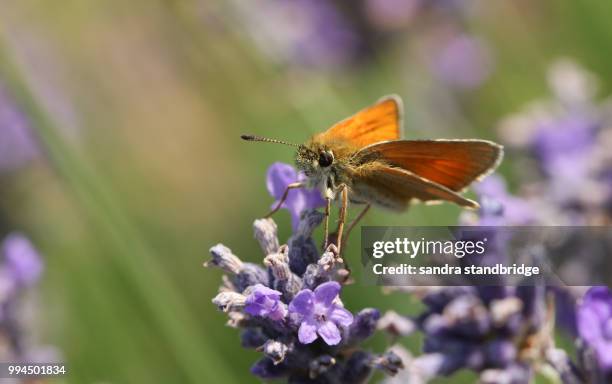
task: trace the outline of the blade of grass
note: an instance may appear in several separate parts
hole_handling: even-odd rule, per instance
[[[29,89],[19,70],[13,61],[7,44],[0,40],[0,74],[10,92],[29,117],[37,137],[51,164],[63,179],[99,235],[107,240],[112,260],[133,284],[133,288],[142,298],[151,312],[151,320],[156,322],[162,335],[173,349],[176,360],[192,383],[219,381],[224,382],[234,382],[230,369],[223,369],[224,364],[206,344],[198,325],[174,285],[164,273],[153,252],[119,206],[119,201],[110,189],[69,145],[60,136],[53,120],[39,103]]]

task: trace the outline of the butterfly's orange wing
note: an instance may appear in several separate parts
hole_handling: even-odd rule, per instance
[[[352,190],[356,199],[366,203],[374,204],[397,211],[405,210],[412,200],[418,200],[424,202],[450,201],[464,207],[477,208],[479,204],[441,185],[423,178],[409,171],[385,165],[377,162],[364,167],[359,170],[353,181]]]
[[[497,167],[503,155],[503,147],[493,142],[482,140],[399,140],[390,142],[378,143],[362,149],[359,153],[369,156],[373,155],[386,163],[409,171],[423,178],[443,186],[453,191],[461,191],[472,182],[484,176]]]
[[[315,136],[314,140],[322,142],[329,142],[342,141],[354,147],[361,148],[374,143],[391,140],[398,140],[401,135],[401,128],[402,106],[401,99],[396,96],[386,96],[380,100],[375,104],[360,111],[354,115],[334,125],[326,131]]]

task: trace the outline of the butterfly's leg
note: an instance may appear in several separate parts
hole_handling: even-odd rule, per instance
[[[337,245],[338,253],[340,256],[342,249],[342,238],[344,226],[346,218],[346,214],[348,202],[348,189],[346,185],[347,184],[343,184],[339,187],[341,195],[341,205],[339,213],[339,221],[337,235]]]
[[[329,244],[329,218],[330,212],[331,200],[330,198],[326,198],[325,214],[324,229],[324,245],[323,249],[326,251]]]
[[[349,239],[348,238],[350,234],[353,229],[357,224],[365,215],[369,210],[371,205],[367,204],[357,217],[350,223],[348,228],[346,232],[345,239]]]
[[[288,196],[289,191],[292,189],[301,188],[305,186],[304,183],[300,182],[296,182],[288,185],[287,186],[283,194],[278,203],[269,213],[264,216],[265,218],[269,218],[271,216],[280,209],[283,203],[284,203]]]

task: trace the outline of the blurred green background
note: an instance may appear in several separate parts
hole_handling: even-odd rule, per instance
[[[329,2],[353,34],[347,40],[354,48],[344,56],[333,48],[292,47],[317,34],[307,28],[308,14],[273,11],[287,1],[228,1],[4,0],[0,6],[0,83],[26,116],[39,154],[22,166],[3,171],[0,177],[0,228],[5,232],[16,228],[28,234],[44,256],[47,267],[41,286],[40,331],[44,342],[58,346],[71,368],[66,382],[158,383],[257,382],[247,371],[258,354],[240,348],[238,331],[224,326],[226,319],[210,302],[220,284],[221,272],[202,268],[210,246],[222,241],[244,260],[260,261],[262,257],[252,236],[252,221],[266,212],[272,201],[265,188],[265,169],[275,161],[293,162],[290,147],[240,142],[239,133],[251,133],[300,142],[388,93],[397,93],[405,100],[405,133],[408,138],[496,138],[494,129],[502,118],[535,98],[547,96],[546,69],[557,57],[571,57],[599,76],[604,95],[612,84],[608,72],[612,66],[611,2],[541,1],[478,1],[451,5],[462,9],[419,9],[403,19],[376,9],[376,2]],[[449,35],[473,35],[486,44],[482,78],[466,85],[441,80],[430,67]],[[415,207],[403,216],[376,212],[364,219],[367,225],[447,225],[456,223],[460,210],[452,205]],[[414,310],[415,302],[400,294],[387,295],[358,283],[345,288],[345,304],[352,310],[372,306],[404,312]],[[289,215],[284,210],[276,216],[282,241],[290,235]],[[348,259],[357,264],[359,235],[356,231],[348,249]],[[512,181],[511,153],[500,170]],[[386,340],[375,339],[372,346],[380,349]],[[337,50],[346,48],[339,38]]]

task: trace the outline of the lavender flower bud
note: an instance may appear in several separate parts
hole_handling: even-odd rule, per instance
[[[204,263],[205,267],[215,266],[220,268],[228,273],[235,274],[239,273],[243,266],[243,262],[235,255],[234,255],[230,249],[222,244],[218,244],[210,248],[210,252],[212,256],[212,259]]]
[[[277,235],[277,226],[275,222],[270,217],[265,219],[261,219],[255,220],[254,225],[253,223],[255,237],[259,243],[264,255],[268,255],[277,252],[279,248],[279,241]]]
[[[487,363],[489,366],[500,367],[504,367],[514,361],[517,355],[517,348],[511,341],[507,340],[494,340],[485,345],[485,351]]]
[[[355,315],[354,320],[349,329],[349,343],[357,343],[370,337],[375,332],[378,321],[380,317],[380,313],[377,309],[371,308],[367,308],[362,310]]]
[[[249,286],[260,284],[267,285],[269,282],[268,276],[265,270],[256,264],[242,262],[229,248],[221,244],[218,244],[210,248],[212,259],[204,263],[204,267],[216,266],[233,275],[232,282],[236,290],[241,292]]]
[[[273,360],[267,357],[264,357],[254,364],[250,369],[251,373],[263,379],[272,379],[282,377],[288,374],[288,370],[287,366],[282,363],[278,364],[274,364]]]
[[[410,319],[404,316],[400,315],[394,311],[387,311],[382,318],[378,321],[377,327],[379,330],[383,330],[396,337],[403,336],[407,336],[416,330],[416,324]],[[356,316],[359,317],[359,314]]]
[[[372,373],[372,355],[364,351],[357,351],[351,355],[345,364],[345,368],[340,381],[342,383],[353,383],[357,384],[366,382]]]
[[[446,319],[453,325],[454,330],[458,331],[465,335],[483,335],[490,330],[491,324],[487,308],[483,306],[481,301],[476,296],[461,296],[455,299],[445,307],[443,314]]]
[[[281,292],[286,301],[290,301],[300,290],[302,286],[302,281],[298,276],[291,272],[288,262],[288,258],[286,253],[269,254],[264,260],[264,264],[270,269],[274,278],[273,281],[273,288]],[[282,250],[286,252],[286,247]]]
[[[331,280],[330,273],[322,268],[316,264],[309,264],[305,272],[302,277],[303,287],[309,289],[313,289],[322,284],[326,282]]]
[[[320,224],[324,215],[315,210],[307,210],[302,213],[297,232],[288,239],[289,253],[289,264],[292,271],[298,275],[303,275],[308,265],[316,262],[319,257],[319,252],[315,242],[311,237],[313,229]]]
[[[244,291],[247,287],[259,284],[265,285],[269,285],[269,277],[267,271],[258,265],[250,263],[243,263],[243,266],[239,273],[234,277],[233,281],[238,291]]]
[[[496,327],[500,327],[506,324],[510,318],[514,316],[519,315],[522,309],[523,304],[519,298],[515,297],[509,297],[504,299],[498,300],[493,300],[490,305],[490,310],[493,322]]]
[[[397,374],[399,370],[403,369],[404,365],[401,358],[393,351],[389,350],[384,354],[374,359],[373,362],[374,366],[379,369],[391,376],[393,376]]]
[[[268,339],[264,333],[262,332],[260,328],[246,328],[241,334],[241,343],[242,347],[246,348],[250,348],[254,349],[262,347]]]
[[[262,349],[263,353],[272,360],[275,365],[280,363],[285,360],[285,358],[290,348],[285,344],[275,340],[269,340],[263,345]]]
[[[436,312],[441,312],[447,304],[456,298],[463,295],[469,294],[473,294],[475,290],[473,287],[458,286],[456,287],[451,287],[439,289],[433,289],[428,292],[423,298],[423,303],[429,307],[432,310]]]
[[[305,238],[311,237],[314,230],[317,227],[321,224],[325,216],[324,214],[320,212],[315,209],[308,209],[303,211],[300,218],[300,222],[297,229],[296,234]]]
[[[438,314],[432,314],[426,318],[423,322],[422,327],[425,332],[430,335],[434,336],[439,335],[447,331],[451,327],[449,320],[443,316]]]
[[[244,307],[246,301],[246,297],[240,293],[234,292],[230,292],[226,291],[220,293],[212,299],[213,304],[215,304],[221,311],[228,312],[232,310],[240,309]]]
[[[328,249],[321,257],[318,262],[318,265],[327,271],[332,269],[338,264],[342,264],[344,260],[338,256],[337,249],[332,243]]]
[[[322,355],[312,360],[309,365],[309,376],[312,380],[328,372],[336,363],[336,359],[329,355]]]

